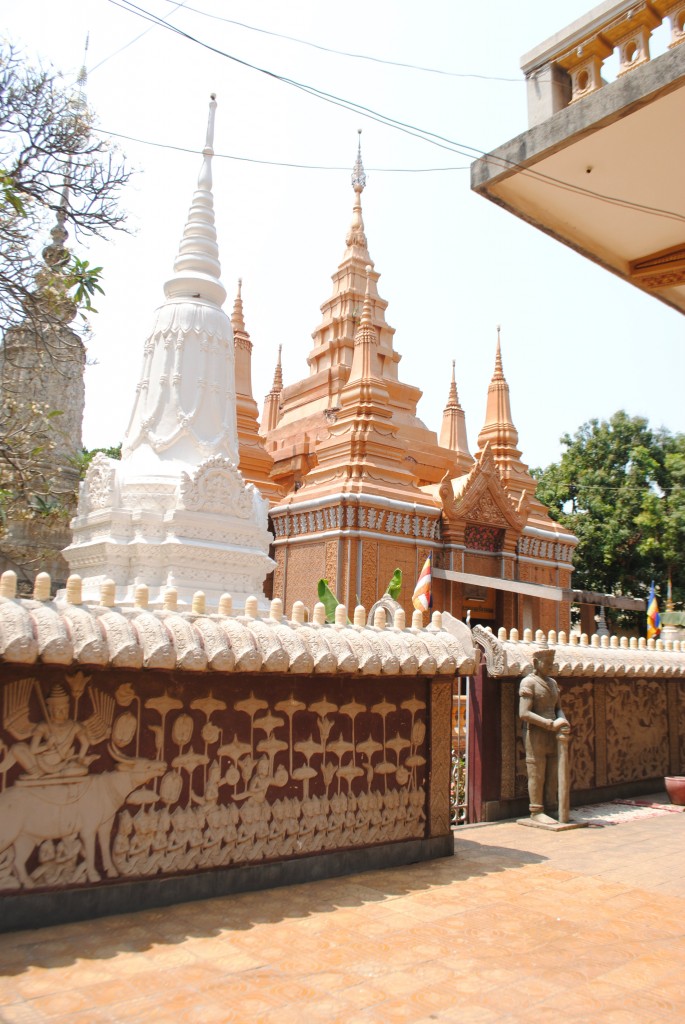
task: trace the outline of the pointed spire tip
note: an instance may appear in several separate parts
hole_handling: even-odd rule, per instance
[[[364,190],[367,180],[363,165],[361,151],[361,129],[358,129],[358,146],[356,162],[353,168],[352,177],[352,184],[355,192],[360,193]]]

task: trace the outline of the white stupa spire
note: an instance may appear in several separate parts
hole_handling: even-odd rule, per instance
[[[237,465],[238,449],[235,403],[234,345],[230,319],[221,308],[227,293],[220,279],[219,254],[215,227],[211,167],[216,100],[212,94],[202,165],[172,274],[163,287],[167,301],[157,310],[156,321],[144,349],[143,367],[129,426],[123,446],[123,459],[134,457],[136,450],[152,450],[158,458],[193,465],[204,458],[218,455],[230,457]],[[146,457],[135,455],[139,463]]]
[[[197,189],[193,197],[185,228],[174,265],[174,275],[165,283],[164,290],[167,298],[200,298],[221,307],[226,299],[227,294],[220,280],[220,261],[215,226],[212,187],[212,168],[214,125],[217,102],[213,93],[210,101],[206,140],[203,152],[203,161],[198,178]]]
[[[145,343],[142,370],[119,463],[97,455],[86,475],[73,525],[74,543],[64,552],[72,572],[82,573],[85,596],[96,597],[100,583],[108,577],[116,582],[118,603],[131,604],[137,583],[144,582],[150,587],[151,605],[162,605],[165,586],[172,580],[181,604],[191,603],[194,591],[203,590],[210,605],[226,591],[232,594],[235,608],[241,608],[248,595],[262,593],[263,579],[275,565],[268,555],[267,501],[240,475],[236,406],[234,339],[230,319],[221,307],[227,296],[221,281],[212,189],[212,160],[216,99],[212,94],[202,165],[172,273],[164,286],[165,300],[156,313],[153,328]]]

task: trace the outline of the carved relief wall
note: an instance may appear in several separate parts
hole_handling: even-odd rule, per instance
[[[317,584],[319,579],[325,576],[326,562],[326,544],[321,543],[294,544],[288,547],[285,577],[285,593],[275,588],[275,594],[279,597],[282,593],[286,608],[290,609],[295,600],[302,600],[305,604],[311,610],[318,599],[317,592]]]
[[[446,741],[437,753],[445,762],[444,773],[429,764],[428,720],[439,730],[439,715],[430,715],[430,681],[404,678],[351,679],[332,676],[296,678],[267,674],[227,677],[177,672],[43,669],[4,668],[0,696],[0,893],[41,888],[70,888],[106,880],[148,878],[420,838],[427,836],[427,786],[431,777],[431,835],[449,818],[449,708],[446,719]]]
[[[370,608],[377,599],[378,581],[378,569],[379,545],[376,540],[363,538],[360,542],[360,556],[361,561],[360,588],[359,592],[355,594],[355,605],[357,595],[360,602],[365,608]]]
[[[664,684],[657,680],[636,679],[627,684],[623,681],[611,680],[606,681],[607,753],[608,783],[659,777],[668,774],[669,768],[668,727],[666,690]]]
[[[671,770],[677,773],[681,772],[685,772],[685,681],[680,680],[675,683],[676,703],[675,719],[676,729],[676,741],[674,745],[678,755],[678,760],[676,766],[672,766]]]

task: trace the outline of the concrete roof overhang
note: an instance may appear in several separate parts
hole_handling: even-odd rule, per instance
[[[685,45],[680,45],[573,103],[477,161],[470,167],[472,189],[675,309],[685,313],[685,69]]]

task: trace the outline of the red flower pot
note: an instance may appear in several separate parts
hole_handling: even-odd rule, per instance
[[[664,778],[666,791],[672,804],[679,806],[685,806],[685,776],[673,776]]]

